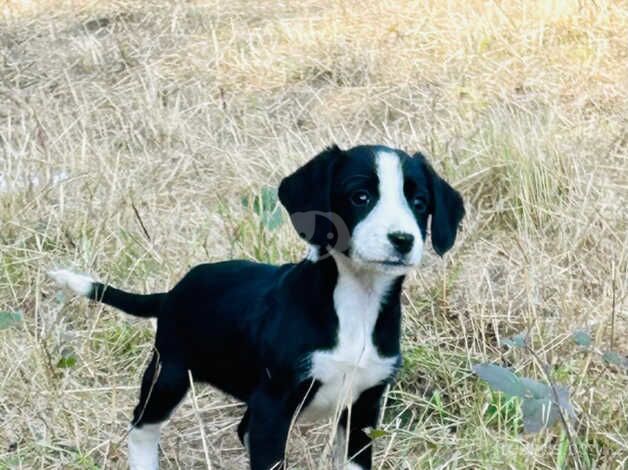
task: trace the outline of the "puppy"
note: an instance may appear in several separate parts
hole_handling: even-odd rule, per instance
[[[209,383],[248,405],[238,428],[239,438],[249,451],[252,470],[282,467],[287,436],[293,416],[323,417],[340,414],[338,434],[347,438],[348,469],[371,469],[372,459],[371,441],[367,428],[376,426],[382,394],[400,366],[400,295],[405,275],[420,263],[430,223],[432,246],[440,256],[453,246],[464,211],[462,196],[437,174],[421,153],[410,156],[402,151],[382,146],[359,146],[345,151],[334,146],[323,151],[280,183],[278,194],[298,234],[311,246],[308,256],[300,262],[277,266],[241,260],[197,265],[169,292],[144,295],[129,293],[63,269],[49,273],[59,283],[87,297],[137,316],[157,318],[156,352],[144,374],[128,442],[130,467],[135,470],[157,469],[160,428],[187,393],[189,386],[188,370],[195,380]]]

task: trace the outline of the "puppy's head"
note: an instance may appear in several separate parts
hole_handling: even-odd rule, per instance
[[[281,182],[279,189],[279,199],[290,214],[293,225],[301,237],[322,252],[342,253],[358,266],[388,273],[403,274],[419,263],[422,255],[429,217],[433,248],[441,256],[454,244],[459,224],[464,215],[464,208],[461,196],[433,170],[422,154],[411,156],[402,151],[382,146],[360,146],[344,151],[334,146],[322,152]]]

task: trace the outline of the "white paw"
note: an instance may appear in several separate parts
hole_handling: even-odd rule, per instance
[[[158,449],[159,445],[160,431],[161,423],[157,424],[144,424],[141,428],[133,427],[130,432],[128,438],[129,466],[131,470],[159,470],[159,453]]]
[[[352,462],[348,462],[346,465],[345,470],[364,470],[363,467],[357,464]]]
[[[68,288],[78,294],[84,296],[88,296],[91,292],[94,279],[87,275],[80,274],[64,269],[54,270],[48,271],[48,275],[58,284],[63,287]]]

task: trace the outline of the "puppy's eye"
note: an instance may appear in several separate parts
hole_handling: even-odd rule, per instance
[[[357,190],[351,193],[350,199],[353,205],[358,206],[364,206],[370,203],[371,199],[370,193],[366,190]]]
[[[426,202],[424,198],[420,196],[417,196],[413,198],[412,202],[415,212],[422,214],[422,213],[426,212],[427,208],[427,206]]]

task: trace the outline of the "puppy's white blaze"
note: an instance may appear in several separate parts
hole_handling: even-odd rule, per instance
[[[133,427],[129,434],[128,439],[129,465],[131,470],[157,470],[159,467],[159,461],[158,450],[161,424],[146,424],[140,427]]]
[[[357,224],[353,231],[352,244],[352,253],[358,260],[367,261],[381,261],[388,260],[392,261],[399,257],[388,238],[388,234],[394,232],[405,232],[414,236],[414,242],[412,250],[406,256],[405,261],[412,266],[418,264],[421,258],[423,249],[423,241],[418,224],[404,194],[404,177],[400,159],[396,153],[388,151],[379,151],[376,157],[376,170],[379,182],[379,198],[375,206],[364,220]]]
[[[77,294],[84,296],[88,296],[91,292],[94,281],[94,279],[87,275],[80,274],[64,269],[57,270],[52,270],[47,273],[58,284],[63,287],[68,288],[75,292]]]

